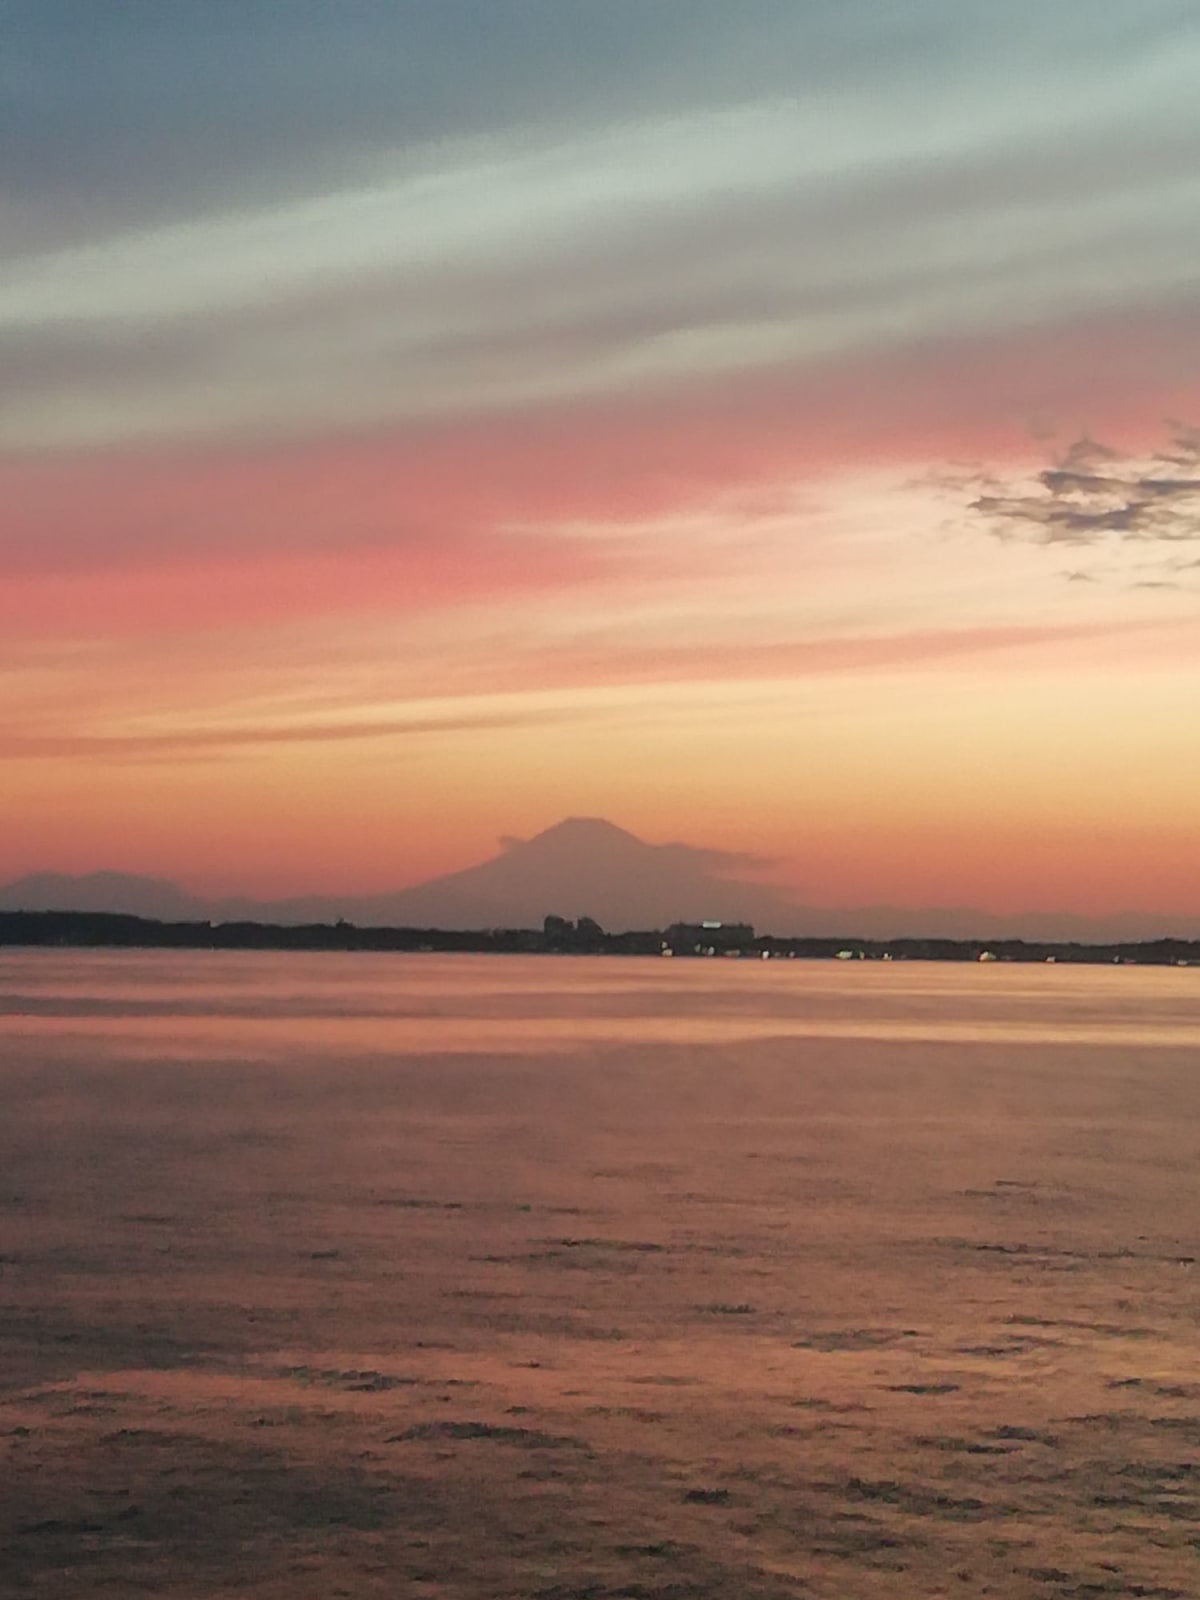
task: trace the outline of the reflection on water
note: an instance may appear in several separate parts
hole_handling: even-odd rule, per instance
[[[1200,973],[1194,970],[902,964],[3,950],[0,960],[0,1592],[26,1597],[230,1594],[261,1600],[400,1595],[459,1600],[881,1600],[953,1593],[1006,1599],[1194,1595],[1200,1491],[1200,1074]]]
[[[852,1038],[919,1041],[1173,1045],[1200,1044],[1200,974],[1189,969],[987,964],[677,961],[421,954],[11,951],[0,953],[0,1014],[6,1034],[25,1037],[76,1035],[110,1039],[132,1054],[273,1056],[339,1049],[360,1053],[487,1051],[509,1053],[609,1041],[724,1043],[753,1038]]]

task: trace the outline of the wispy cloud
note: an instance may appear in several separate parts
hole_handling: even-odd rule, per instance
[[[543,726],[579,720],[579,709],[530,707],[433,717],[381,717],[299,723],[275,722],[255,726],[183,727],[140,732],[72,730],[29,732],[0,730],[0,753],[13,760],[46,760],[139,762],[201,760],[284,745],[298,746],[358,742],[402,741]]]
[[[137,440],[305,433],[612,394],[904,347],[953,332],[970,337],[1194,297],[1190,263],[1200,252],[1200,180],[1196,168],[1195,52],[1167,14],[1121,40],[1124,56],[1084,55],[1071,27],[1030,18],[1035,35],[1066,54],[1053,67],[1035,54],[1011,75],[994,71],[994,51],[1012,50],[1011,27],[969,26],[942,3],[924,5],[925,28],[899,29],[891,72],[881,72],[858,4],[835,22],[770,4],[745,77],[710,100],[629,107],[615,74],[587,117],[530,117],[482,131],[465,116],[434,140],[378,131],[305,190],[198,199],[185,217],[100,222],[87,238],[17,255],[0,281],[0,356],[9,386],[0,396],[0,440],[16,451]],[[840,75],[785,93],[770,60],[770,37],[807,78],[822,44]],[[955,74],[912,74],[922,47],[954,57]],[[700,21],[727,35],[707,5]]]

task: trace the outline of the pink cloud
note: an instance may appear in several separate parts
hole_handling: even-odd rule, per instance
[[[498,417],[475,417],[368,436],[249,446],[0,461],[0,561],[6,577],[0,611],[6,626],[68,634],[239,624],[297,616],[423,611],[474,600],[675,579],[696,570],[696,553],[644,540],[560,537],[560,523],[626,524],[744,497],[749,507],[776,488],[854,468],[919,467],[952,459],[1033,460],[1041,450],[1028,431],[1035,418],[1057,422],[1067,437],[1088,425],[1133,444],[1159,430],[1164,413],[1200,409],[1200,385],[1179,360],[1181,326],[1168,315],[987,342],[959,343],[817,371],[758,374],[690,390]]]

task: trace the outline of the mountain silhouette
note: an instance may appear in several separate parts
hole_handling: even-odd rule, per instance
[[[651,845],[602,818],[569,818],[527,840],[504,840],[500,854],[478,865],[438,878],[396,895],[374,898],[358,907],[362,920],[392,920],[396,914],[411,924],[449,927],[538,926],[547,913],[567,917],[590,916],[607,929],[658,928],[675,921],[747,921],[763,926],[794,915],[794,908],[776,891],[726,875],[749,862],[743,858],[681,844]]]
[[[656,928],[678,921],[750,922],[760,927],[783,926],[794,920],[795,909],[779,892],[739,880],[729,874],[754,864],[749,858],[677,843],[653,845],[600,818],[569,818],[526,840],[505,838],[497,855],[477,865],[404,889],[363,896],[305,896],[273,901],[241,898],[205,901],[159,879],[103,871],[79,877],[53,873],[34,874],[0,888],[0,910],[120,911],[163,920],[258,920],[290,925],[344,919],[362,926],[416,926],[449,928],[538,927],[547,914],[591,917],[609,929]]]
[[[73,875],[50,872],[32,873],[0,887],[0,910],[108,912],[139,916],[159,920],[188,920],[209,915],[205,902],[166,880],[111,871],[99,871],[84,875]]]
[[[1094,919],[1066,913],[991,914],[968,908],[818,907],[799,905],[774,888],[738,877],[763,865],[756,858],[679,843],[650,844],[603,818],[576,817],[563,820],[528,839],[503,839],[499,853],[482,863],[407,888],[364,896],[308,896],[270,901],[243,899],[204,900],[160,879],[103,871],[77,877],[39,872],[0,888],[0,910],[116,911],[162,920],[248,920],[290,925],[345,920],[358,925],[460,929],[539,927],[548,913],[574,920],[588,915],[610,931],[661,928],[678,921],[749,922],[760,932],[819,937],[1077,940],[1087,942],[1197,936],[1200,919],[1127,912]]]
[[[658,928],[678,920],[748,921],[763,927],[793,918],[795,909],[778,892],[725,875],[751,864],[749,858],[680,844],[653,845],[601,818],[569,818],[526,840],[504,838],[499,854],[477,865],[402,890],[357,897],[304,897],[269,903],[238,901],[222,903],[216,910],[221,916],[253,916],[289,924],[344,918],[361,926],[418,926],[448,928],[539,927],[547,913],[574,919],[585,914],[609,929]]]

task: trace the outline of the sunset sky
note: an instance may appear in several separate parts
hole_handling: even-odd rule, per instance
[[[0,881],[38,869],[159,873],[203,893],[371,892],[467,865],[568,815],[604,816],[651,841],[679,840],[765,859],[761,874],[806,903],[1200,913],[1200,11],[1187,0],[374,0],[6,0],[0,8]]]

